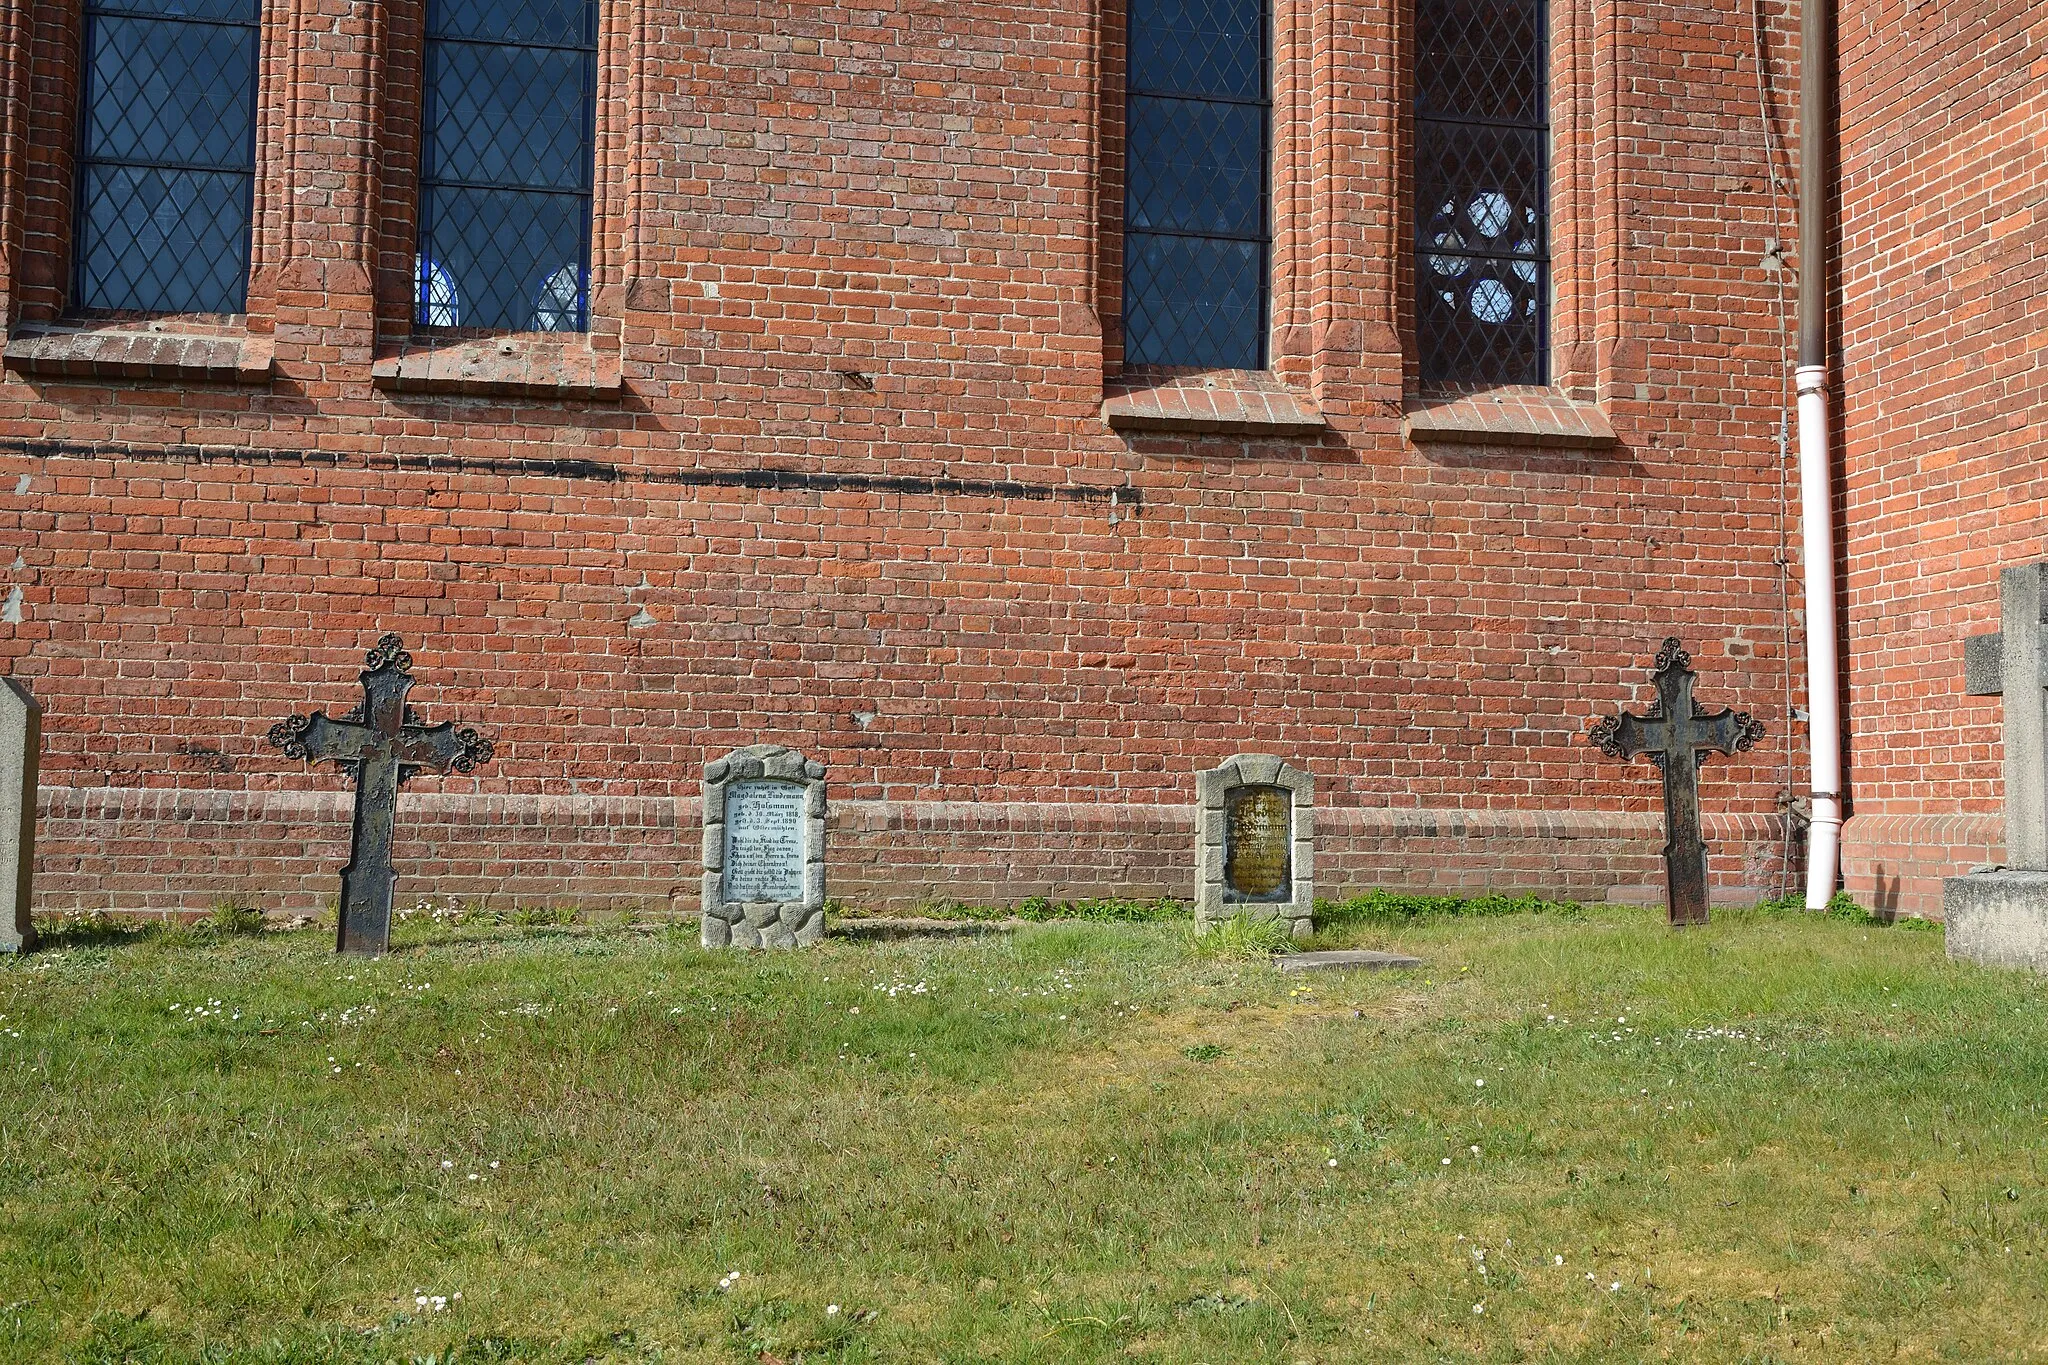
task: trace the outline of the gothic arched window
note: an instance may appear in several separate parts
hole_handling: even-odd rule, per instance
[[[234,313],[246,308],[253,181],[258,48],[257,0],[88,0],[83,11],[83,61],[74,262],[74,307],[89,310]]]
[[[414,298],[415,323],[512,330],[587,330],[596,74],[597,5],[594,0],[429,0],[425,58],[419,232]]]
[[[1255,369],[1265,367],[1269,255],[1270,33],[1268,0],[1129,0],[1123,315],[1125,360],[1130,364]]]
[[[1548,306],[1546,0],[1417,0],[1416,163],[1416,317],[1422,382],[1434,388],[1545,383]]]

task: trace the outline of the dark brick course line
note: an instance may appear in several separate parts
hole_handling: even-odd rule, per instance
[[[446,472],[587,481],[798,492],[871,492],[885,494],[1064,500],[1140,505],[1140,491],[1126,486],[1039,483],[932,476],[853,474],[764,468],[741,470],[682,469],[660,470],[583,458],[430,456],[413,458],[227,446],[150,446],[10,440],[0,446],[33,458],[56,458],[153,461],[175,464],[244,464],[254,466],[314,466],[421,473]]]

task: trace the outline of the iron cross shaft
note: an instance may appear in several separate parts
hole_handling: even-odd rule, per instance
[[[1652,677],[1658,695],[1644,716],[1626,712],[1596,721],[1589,740],[1607,755],[1627,759],[1647,753],[1662,771],[1666,830],[1667,914],[1672,927],[1701,924],[1708,920],[1707,845],[1703,837],[1698,793],[1699,765],[1705,751],[1730,755],[1751,748],[1764,734],[1764,725],[1747,713],[1724,708],[1709,714],[1692,698],[1696,676],[1681,642],[1674,637],[1664,640]]]
[[[409,672],[412,662],[398,634],[385,634],[369,654],[361,678],[364,702],[337,719],[317,710],[309,716],[295,715],[271,727],[267,738],[290,758],[336,760],[354,775],[356,794],[350,857],[343,871],[337,930],[337,952],[375,954],[387,952],[395,879],[392,860],[396,800],[399,787],[418,770],[470,772],[493,755],[493,745],[473,729],[446,722],[432,726],[418,725],[404,698],[415,680]]]

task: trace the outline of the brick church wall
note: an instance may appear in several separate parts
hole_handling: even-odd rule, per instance
[[[1998,628],[1998,570],[2048,557],[2048,473],[2042,434],[2048,398],[2042,318],[2048,314],[2048,94],[2038,55],[2048,46],[2048,10],[2024,0],[1965,0],[1937,5],[1898,1],[1852,5],[1842,21],[1839,290],[1843,364],[1847,773],[1854,806],[1844,834],[1845,881],[1865,902],[1897,913],[1939,913],[1941,878],[2003,859],[2000,699],[1963,695],[1964,636]]]
[[[809,6],[716,0],[674,11],[626,0],[605,10],[591,334],[439,341],[407,334],[420,14],[398,0],[380,9],[269,6],[254,272],[248,316],[63,330],[73,23],[61,6],[17,7],[0,208],[11,338],[0,396],[0,652],[45,704],[43,905],[176,911],[247,893],[278,909],[324,902],[348,835],[337,773],[285,762],[262,737],[286,713],[351,705],[362,654],[382,630],[406,636],[425,717],[480,723],[499,754],[476,778],[416,779],[401,805],[401,894],[689,909],[695,789],[706,760],[753,741],[789,744],[831,768],[835,893],[903,905],[955,888],[992,899],[1181,890],[1194,772],[1235,751],[1272,751],[1316,772],[1326,893],[1386,883],[1643,899],[1656,880],[1660,802],[1652,769],[1605,760],[1583,738],[1591,717],[1648,700],[1647,667],[1667,633],[1692,647],[1703,701],[1752,708],[1771,730],[1755,753],[1707,764],[1704,797],[1724,891],[1774,889],[1784,875],[1778,798],[1804,734],[1788,722],[1781,486],[1781,274],[1763,246],[1791,229],[1769,192],[1749,15],[1555,7],[1555,391],[1425,410],[1416,400],[1408,287],[1404,6],[1280,0],[1273,375],[1158,379],[1117,373],[1118,8],[1112,3]],[[1777,121],[1792,108],[1786,8],[1763,5]],[[1103,403],[1137,387],[1152,429],[1112,430]],[[1281,408],[1325,423],[1307,436],[1243,418]]]

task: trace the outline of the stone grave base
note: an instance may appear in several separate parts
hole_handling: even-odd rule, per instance
[[[817,944],[825,934],[825,914],[822,906],[808,907],[802,902],[721,903],[700,917],[700,940],[705,948],[792,948]]]
[[[1994,966],[2019,967],[2048,974],[2048,871],[1997,870],[1944,879],[1943,906],[1947,954],[1952,958]]]
[[[1403,969],[1423,966],[1420,959],[1402,954],[1370,950],[1332,950],[1283,954],[1274,959],[1275,966],[1284,973],[1296,974],[1317,972]]]

